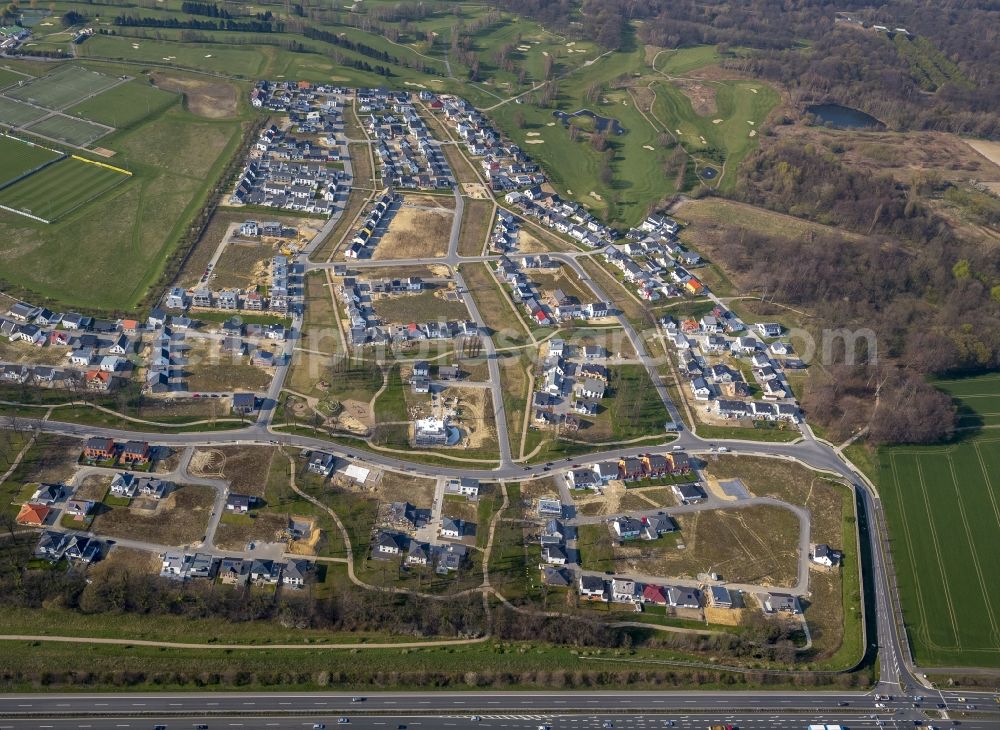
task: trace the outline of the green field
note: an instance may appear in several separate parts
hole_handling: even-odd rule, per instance
[[[60,156],[59,153],[5,136],[0,136],[0,187],[41,165],[56,159]]]
[[[22,126],[40,119],[47,114],[46,110],[4,97],[0,95],[0,123],[12,126]]]
[[[75,146],[81,147],[87,145],[112,131],[106,127],[83,120],[63,115],[53,115],[29,126],[25,127],[26,131]]]
[[[261,71],[265,56],[253,46],[242,47],[158,41],[98,35],[91,38],[79,48],[84,57],[92,56],[133,60],[179,66],[244,76],[251,79]],[[133,49],[133,43],[139,47]]]
[[[24,85],[8,92],[11,97],[56,110],[60,110],[119,83],[116,78],[78,66],[65,66],[44,77],[35,79]]]
[[[179,99],[178,95],[155,87],[144,81],[134,80],[113,88],[68,110],[68,114],[121,129],[129,127],[143,119],[167,108]]]
[[[705,116],[696,114],[690,100],[681,89],[666,80],[653,85],[656,96],[652,111],[656,118],[683,146],[699,163],[699,169],[703,163],[717,168],[724,163],[724,173],[719,184],[723,189],[730,189],[734,186],[739,163],[756,144],[758,129],[770,111],[778,102],[777,92],[765,83],[750,81],[728,81],[714,82],[716,112]]]
[[[24,211],[51,221],[57,220],[85,203],[127,180],[127,175],[71,158],[67,158],[0,191],[0,203],[12,208]]]
[[[902,606],[915,658],[919,664],[1000,667],[1000,585],[992,553],[1000,530],[1000,435],[986,429],[1000,425],[1000,373],[975,378],[937,383],[958,401],[962,438],[953,444],[933,447],[892,447],[879,450],[879,487],[889,526]]]
[[[59,307],[122,312],[130,311],[146,294],[152,282],[157,279],[224,166],[237,151],[245,119],[212,120],[199,117],[175,103],[101,139],[101,145],[116,154],[106,162],[132,171],[135,175],[50,225],[15,214],[0,211],[0,278],[9,292],[18,290]],[[120,69],[105,70],[106,75],[118,76]],[[26,70],[35,71],[34,65],[24,64]]]
[[[0,68],[0,89],[3,89],[16,83],[22,80],[29,80],[30,77],[14,72],[4,68]]]

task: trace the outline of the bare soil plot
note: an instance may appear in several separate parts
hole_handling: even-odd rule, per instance
[[[152,510],[141,510],[128,507],[104,507],[96,516],[92,528],[98,534],[122,538],[146,541],[156,544],[179,546],[199,541],[204,534],[215,498],[215,491],[209,487],[197,485],[177,485],[175,491],[165,498]]]
[[[653,508],[674,506],[676,501],[672,491],[669,487],[652,487],[648,488],[627,489],[620,502],[621,510],[642,510]]]
[[[547,478],[533,480],[521,483],[520,490],[522,500],[529,500],[536,503],[538,499],[547,498],[559,498],[559,488],[557,482],[558,477],[545,477]]]
[[[450,420],[451,424],[460,428],[462,432],[461,444],[465,447],[474,449],[496,447],[497,441],[492,399],[490,391],[484,388],[469,388],[451,387],[442,391],[438,397],[453,414]]]
[[[460,270],[469,292],[475,300],[479,312],[491,334],[506,332],[505,339],[514,344],[519,344],[526,341],[527,332],[505,293],[489,269],[487,264],[475,263],[462,266]]]
[[[109,552],[106,557],[89,569],[89,573],[95,577],[134,575],[138,573],[153,574],[158,574],[161,566],[161,562],[156,554],[148,551],[118,546]]]
[[[272,378],[271,368],[261,368],[249,364],[249,357],[220,352],[220,340],[201,338],[187,338],[192,347],[186,353],[188,364],[184,366],[188,391],[206,391],[211,392],[241,390],[255,390],[265,388]],[[272,351],[278,348],[271,346]]]
[[[708,464],[705,472],[710,476],[719,479],[740,479],[752,496],[767,496],[810,509],[810,538],[815,543],[827,543],[836,549],[842,549],[843,535],[842,522],[844,499],[851,499],[846,488],[817,473],[797,464],[773,459],[720,455]]]
[[[5,337],[0,337],[0,362],[37,365],[58,365],[66,362],[64,349],[49,347],[39,347],[23,341],[11,342]]]
[[[275,449],[270,447],[252,446],[222,446],[209,449],[198,449],[192,458],[189,470],[192,475],[213,478],[221,478],[230,482],[230,490],[235,493],[244,494],[263,498],[269,472]]]
[[[107,493],[113,478],[111,475],[94,474],[83,479],[76,487],[73,498],[81,500],[101,501]]]
[[[377,260],[440,257],[446,256],[454,212],[442,207],[427,208],[409,207],[404,204],[391,219],[387,231],[382,235],[373,251],[372,258]]]
[[[160,72],[153,72],[151,76],[156,86],[165,90],[183,93],[188,110],[198,116],[213,119],[229,118],[236,115],[238,110],[238,89],[232,84],[220,79],[193,78]]]
[[[384,471],[372,490],[380,502],[387,503],[402,501],[407,501],[418,507],[431,508],[435,487],[435,480],[400,474],[396,472]]]
[[[658,576],[696,578],[702,573],[717,572],[725,581],[787,587],[794,584],[797,574],[799,525],[796,516],[790,510],[769,506],[755,506],[744,509],[703,511],[675,516],[681,532],[667,535],[655,542],[635,541],[621,546],[613,544],[614,559],[617,570]]]
[[[382,296],[374,301],[374,308],[379,317],[389,323],[407,323],[415,321],[464,320],[469,318],[468,310],[460,299],[446,299],[446,292],[455,290],[451,289],[427,289],[418,294],[394,296]]]
[[[594,298],[592,292],[584,287],[574,272],[567,266],[561,266],[553,273],[530,272],[530,277],[542,291],[544,296],[551,296],[556,289],[560,289],[568,296],[575,297],[580,303],[585,304],[591,302]]]
[[[518,232],[517,245],[519,251],[526,254],[541,253],[554,250],[554,247],[544,242],[527,230],[522,229]]]
[[[624,483],[619,480],[612,480],[604,486],[601,494],[589,492],[582,496],[575,497],[574,501],[580,513],[589,516],[600,516],[616,514],[626,509],[623,503],[626,497],[626,489]],[[647,503],[641,507],[635,507],[632,509],[644,509],[651,506]]]
[[[234,224],[240,224],[249,217],[245,212],[222,211],[218,210],[213,214],[203,234],[198,240],[177,277],[177,285],[185,287],[193,287],[199,283],[220,242],[224,239],[229,228]]]
[[[243,550],[249,542],[275,542],[279,541],[288,525],[288,516],[256,510],[247,515],[224,515],[215,531],[214,542],[218,547],[227,550]]]
[[[458,246],[459,254],[465,256],[475,256],[481,253],[485,244],[487,235],[493,223],[493,213],[495,206],[492,200],[483,200],[467,199],[465,202]]]
[[[36,439],[34,444],[23,457],[18,472],[24,483],[36,482],[49,483],[65,482],[73,475],[78,458],[82,449],[81,441],[66,437],[44,434]]]
[[[253,289],[260,285],[265,285],[269,277],[269,262],[276,252],[275,245],[258,240],[241,241],[231,241],[226,245],[213,270],[210,282],[213,288],[228,288]]]
[[[456,207],[455,198],[451,193],[439,195],[427,193],[405,193],[403,196],[403,202],[404,206],[408,205],[424,207],[443,208],[453,211]]]

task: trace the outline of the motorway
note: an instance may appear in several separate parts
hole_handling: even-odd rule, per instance
[[[817,716],[805,716],[797,714],[729,714],[710,712],[701,714],[583,715],[483,714],[478,721],[472,721],[469,715],[441,716],[405,715],[367,716],[318,714],[313,716],[277,719],[235,716],[225,717],[194,717],[181,720],[169,717],[153,717],[125,722],[115,719],[85,719],[40,718],[36,720],[0,720],[0,730],[52,729],[57,730],[143,728],[147,730],[161,724],[168,730],[191,729],[203,724],[211,730],[238,728],[245,730],[263,730],[301,728],[308,730],[319,723],[330,729],[338,727],[375,730],[419,728],[425,730],[444,728],[536,729],[544,726],[554,730],[580,730],[606,727],[651,730],[662,728],[676,728],[680,730],[702,730],[715,724],[731,724],[745,730],[802,730],[815,721],[839,725],[850,730],[891,730],[914,727],[913,720],[893,717],[850,714],[833,714]],[[997,724],[989,720],[962,720],[961,730],[989,730],[997,728]],[[339,717],[348,717],[349,723],[338,724]],[[937,723],[935,727],[950,728],[950,723]]]
[[[352,725],[370,727],[403,724],[432,728],[445,726],[478,727],[592,727],[595,721],[611,720],[615,727],[661,727],[670,719],[680,727],[706,727],[713,722],[731,723],[744,727],[804,728],[809,722],[843,723],[852,728],[878,726],[872,715],[877,716],[884,727],[914,727],[914,720],[926,721],[923,711],[929,709],[954,715],[957,710],[956,692],[929,698],[914,709],[909,698],[896,698],[877,709],[874,693],[840,692],[621,692],[440,692],[371,694],[358,703],[345,693],[201,693],[8,695],[0,697],[0,728],[152,727],[157,722],[183,728],[201,722],[213,727],[310,727],[313,722],[336,724],[339,717],[350,716]],[[1000,718],[978,711],[996,706],[990,698],[966,692],[968,701],[977,703],[977,711],[964,713],[960,727],[998,728]],[[949,728],[959,723],[946,720],[934,723]],[[478,724],[470,719],[473,714],[483,716]]]

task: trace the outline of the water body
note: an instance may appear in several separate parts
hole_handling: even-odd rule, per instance
[[[711,167],[705,167],[699,172],[704,179],[709,180],[714,179],[718,174],[718,169]]]
[[[885,129],[886,125],[870,115],[859,110],[836,104],[819,104],[806,107],[807,112],[814,115],[820,124],[828,123],[836,127],[846,129]]]
[[[595,131],[599,133],[604,133],[618,135],[623,135],[626,131],[617,119],[601,116],[587,109],[583,109],[570,114],[560,111],[553,112],[553,115],[561,121],[564,126],[568,126],[571,118],[583,116],[593,119]]]

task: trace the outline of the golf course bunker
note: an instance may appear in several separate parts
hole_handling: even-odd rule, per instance
[[[707,180],[711,180],[715,178],[718,174],[718,169],[711,167],[704,167],[700,172],[701,177]]]
[[[627,130],[623,127],[617,119],[609,117],[604,117],[586,109],[582,109],[571,114],[560,111],[554,111],[553,115],[561,121],[563,125],[568,127],[572,118],[577,117],[588,117],[594,121],[594,132],[618,135],[625,134]]]

